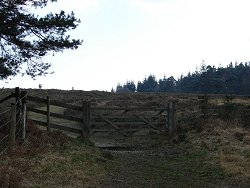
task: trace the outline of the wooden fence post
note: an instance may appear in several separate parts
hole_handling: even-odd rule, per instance
[[[16,130],[16,105],[12,103],[11,106],[11,117],[10,128],[10,132],[9,145],[9,149],[12,150],[13,150],[13,149],[15,145],[15,138],[16,134],[15,136]]]
[[[51,97],[47,96],[47,131],[50,132],[51,132],[50,121],[50,98]]]
[[[199,98],[202,99],[201,102],[201,111],[203,115],[203,118],[206,119],[207,119],[208,115],[208,98],[207,94],[203,94],[205,95]]]
[[[27,99],[27,91],[23,91],[21,92],[22,104],[22,129],[23,127],[22,136],[23,141],[26,137],[26,118],[27,112],[26,114],[27,110],[26,100],[27,102],[26,97]]]
[[[169,102],[168,105],[168,119],[167,117],[168,123],[168,128],[169,136],[172,136],[174,134],[175,130],[175,103],[173,102]]]
[[[90,102],[88,101],[82,101],[82,117],[83,121],[82,130],[82,137],[84,140],[88,138],[89,138],[91,129],[91,121],[90,123],[91,119],[91,115]]]
[[[15,94],[16,103],[19,103],[20,93],[20,89],[21,88],[17,87],[15,88],[15,92],[14,96]]]
[[[87,122],[88,128],[88,133],[90,137],[91,131],[91,103],[89,100],[87,103],[88,114],[87,118],[88,116],[88,124]]]
[[[16,116],[17,120],[15,121],[18,121],[20,119],[21,115],[20,111],[21,113],[20,108],[21,107],[20,100],[20,89],[21,88],[17,87],[15,89],[15,94],[16,108],[17,112]]]

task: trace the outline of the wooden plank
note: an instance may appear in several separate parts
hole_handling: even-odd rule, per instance
[[[88,133],[90,136],[91,130],[91,103],[89,100],[87,103],[87,114],[88,120],[87,118],[88,126]]]
[[[170,102],[168,105],[169,112],[168,115],[168,127],[169,135],[172,136],[175,131],[175,104],[174,102]]]
[[[51,131],[50,122],[50,98],[51,97],[47,96],[47,115],[46,113],[47,117],[47,131],[50,132]]]
[[[148,123],[142,122],[115,122],[115,125],[120,126],[127,126],[125,125],[138,126],[145,125]],[[93,122],[92,120],[92,125],[95,126],[104,126],[110,123],[104,122]],[[160,122],[162,123],[156,122],[150,122],[151,124],[155,126],[159,125],[163,125],[166,123],[164,122]]]
[[[94,112],[95,114],[99,116],[102,120],[108,124],[109,124],[117,130],[120,131],[120,128],[110,121],[104,117],[100,114],[96,112]]]
[[[86,122],[85,113],[86,113],[85,104],[83,100],[82,102],[82,125],[81,136],[83,140],[85,140],[87,136],[86,135],[86,131],[85,120]]]
[[[14,94],[10,94],[10,95],[6,97],[1,100],[0,99],[0,104],[12,98],[13,96],[14,98]]]
[[[27,105],[27,110],[31,112],[33,112],[44,115],[47,115],[47,111],[40,110],[32,107],[28,107]]]
[[[63,119],[72,121],[79,122],[81,123],[82,121],[82,119],[80,118],[69,116],[61,114],[57,114],[57,113],[50,112],[50,116],[53,117]],[[31,112],[33,112],[44,115],[47,115],[47,112],[45,111],[30,107],[27,107],[27,110]]]
[[[220,116],[222,115],[218,114],[212,113],[214,114],[209,114],[209,117],[218,118],[222,117]],[[199,114],[199,118],[204,118],[204,114]]]
[[[57,106],[70,109],[80,111],[82,111],[82,107],[77,106],[70,104],[68,104],[54,100],[52,100],[50,101],[50,105],[52,105]]]
[[[50,112],[50,116],[53,117],[62,119],[72,121],[78,122],[82,123],[82,119],[80,118],[75,117],[61,114]]]
[[[67,108],[79,111],[83,110],[82,109],[81,107],[69,104],[64,103],[59,101],[54,100],[50,100],[50,105],[58,106],[60,107]],[[47,99],[45,99],[41,98],[28,95],[27,98],[27,100],[38,102],[42,103],[47,104]]]
[[[115,132],[118,130],[110,129],[91,129],[91,133],[100,132]]]
[[[32,96],[28,95],[27,96],[27,100],[41,103],[47,104],[47,100],[42,98]]]
[[[148,125],[152,128],[160,131],[165,133],[165,131],[154,126],[152,123],[145,119],[136,114],[135,115],[136,117],[141,120],[147,125]]]
[[[131,111],[137,111],[135,110],[142,111],[155,111],[168,110],[165,108],[160,108],[144,107],[139,107],[141,108],[137,107],[91,107],[91,109],[96,110],[116,110]]]
[[[129,135],[126,134],[121,132],[121,129],[113,123],[101,115],[96,112],[94,112],[95,114],[99,116],[102,120],[110,125],[120,132],[122,135],[127,136]]]
[[[114,132],[117,130],[111,129],[92,129],[91,131],[92,133],[99,132]],[[135,132],[141,130],[139,129],[127,129],[123,131],[130,132]]]
[[[79,128],[74,127],[76,128],[74,128],[61,125],[51,123],[50,126],[51,128],[56,129],[57,129],[70,132],[81,134],[81,129]],[[46,127],[47,127],[47,122],[43,122],[38,120],[30,119],[30,120],[36,124]]]
[[[161,111],[157,113],[157,115],[161,115],[162,113],[167,112],[167,109],[161,109],[163,110],[159,110]]]
[[[129,119],[127,120],[132,119],[139,119],[137,118],[133,115],[105,115],[105,118],[110,119]],[[145,119],[160,119],[166,117],[162,115],[141,115],[140,117],[144,118]],[[93,115],[92,118],[94,119],[99,117],[97,115]]]
[[[83,139],[89,138],[91,129],[90,116],[91,115],[90,110],[90,102],[88,101],[82,101],[82,124],[83,122],[82,127],[82,135]]]
[[[22,139],[25,140],[26,136],[26,131],[27,123],[26,119],[27,115],[26,117],[27,113],[27,108],[26,101],[27,95],[27,91],[23,91],[21,92],[21,96],[22,100],[21,98],[22,104],[22,129],[23,127],[22,132]]]

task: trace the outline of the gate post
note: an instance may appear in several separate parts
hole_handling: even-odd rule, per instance
[[[51,97],[47,96],[47,131],[50,132],[51,132],[50,119],[50,98]]]
[[[168,105],[168,115],[167,120],[169,136],[172,136],[174,134],[175,130],[175,102],[169,102]]]
[[[19,118],[20,120],[21,115],[20,110],[21,106],[20,101],[20,89],[21,88],[17,87],[15,89],[15,94],[13,95],[15,95],[16,109],[17,113],[16,114],[16,120],[18,123]]]
[[[26,101],[27,95],[27,91],[23,91],[21,92],[22,104],[22,129],[23,127],[22,135],[22,139],[24,140],[26,136],[26,118],[27,112],[26,114],[27,108]]]
[[[198,99],[200,99],[200,108],[202,115],[203,118],[206,119],[207,119],[208,115],[208,98],[207,94],[202,95],[204,96],[198,96]]]
[[[89,138],[91,129],[91,108],[90,101],[82,101],[82,117],[83,121],[82,128],[82,139],[85,140]]]

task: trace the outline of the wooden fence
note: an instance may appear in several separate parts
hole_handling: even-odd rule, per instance
[[[32,112],[46,116],[46,122],[44,121],[32,119],[32,117],[29,117],[33,122],[39,124],[39,125],[47,127],[47,131],[49,131],[50,132],[52,128],[70,132],[77,133],[81,134],[83,138],[87,137],[90,135],[88,133],[89,121],[85,118],[88,117],[88,110],[89,103],[83,102],[81,107],[76,105],[68,104],[61,102],[53,100],[52,101],[48,95],[45,99],[28,95],[27,97],[27,101],[31,101],[41,103],[46,105],[46,110],[42,110],[28,106],[27,109],[30,112]],[[51,112],[51,105],[68,109],[74,110],[79,112],[79,114],[83,114],[81,118],[57,113]],[[51,123],[51,117],[67,120],[80,123],[83,125],[80,127],[73,127],[65,126],[53,123]]]
[[[250,108],[249,101],[247,103],[246,101],[242,104],[238,103],[240,102],[235,102],[235,100],[250,100],[250,96],[236,96],[220,95],[216,96],[218,101],[219,97],[221,101],[219,105],[214,103],[212,103],[214,96],[210,95],[211,96],[205,95],[198,96],[200,112],[201,117],[205,119],[212,118],[223,118],[228,120],[233,119],[240,115],[246,114],[250,114]]]
[[[1,112],[0,113],[0,154],[14,147],[17,138],[25,139],[26,135],[26,121],[28,117],[30,119],[35,123],[46,127],[49,132],[52,128],[79,134],[85,139],[97,132],[116,131],[127,137],[129,132],[137,131],[143,129],[153,129],[164,133],[168,132],[171,137],[175,132],[176,107],[175,102],[169,102],[167,107],[162,108],[114,107],[102,107],[92,106],[90,101],[81,101],[81,104],[77,105],[68,104],[55,100],[51,100],[49,96],[42,98],[28,95],[26,91],[20,92],[19,88],[16,88],[14,92],[4,98],[5,99],[0,100],[0,104],[10,100],[11,106],[7,109]],[[229,101],[228,105],[221,105],[215,104],[211,105],[212,96],[203,95],[198,97],[200,105],[200,110],[196,112],[200,113],[202,118],[216,117],[221,116],[221,114],[229,112],[229,116],[231,116],[231,107],[235,107]],[[60,113],[56,113],[51,110],[51,105],[67,109],[77,111],[78,116],[69,115]],[[78,123],[78,126],[68,126],[61,124],[53,123],[52,118],[57,118]],[[32,119],[31,115],[27,117],[27,111],[38,114],[43,115],[43,120]],[[44,109],[31,107],[30,103],[31,101],[43,104],[41,105],[47,107]],[[240,108],[250,116],[250,105],[242,105]],[[250,98],[242,95],[241,99],[247,100]],[[1,117],[9,117],[4,119]]]
[[[14,103],[11,103],[11,107],[4,111],[0,113],[0,119],[4,120],[5,121],[1,122],[0,129],[0,154],[2,154],[8,150],[12,150],[14,148],[17,137],[19,136],[23,139],[25,139],[26,127],[26,92],[24,91],[20,92],[19,88],[16,88],[14,93],[12,93],[8,96],[1,100],[0,99],[0,104],[9,100],[13,98],[15,98]],[[7,119],[3,118],[5,117],[9,117]]]
[[[52,100],[47,95],[46,99],[32,96],[28,95],[27,98],[28,101],[38,102],[46,105],[46,110],[42,110],[27,106],[27,111],[32,112],[46,116],[46,121],[36,120],[29,117],[33,122],[43,126],[47,127],[47,131],[51,131],[51,128],[81,134],[83,138],[89,137],[91,133],[109,131],[113,130],[118,131],[125,136],[128,135],[123,131],[135,131],[144,126],[166,133],[168,131],[171,136],[175,130],[175,102],[170,102],[168,106],[169,107],[156,109],[154,108],[132,108],[110,107],[92,107],[90,101],[82,101],[81,106],[78,106],[70,104],[66,104],[58,101]],[[51,112],[51,105],[77,111],[81,116],[80,118],[68,115]],[[81,123],[81,126],[65,126],[60,124],[51,123],[51,118],[57,118],[71,121]],[[133,129],[128,127],[137,127]],[[145,114],[146,111],[149,114]],[[157,121],[161,119],[161,122]],[[151,113],[156,112],[153,114]]]
[[[135,131],[144,127],[157,130],[164,133],[168,132],[172,136],[175,130],[175,102],[170,102],[166,108],[144,108],[98,107],[92,106],[90,101],[82,101],[80,106],[65,103],[55,100],[51,100],[49,96],[42,98],[28,95],[26,91],[20,92],[20,88],[15,88],[15,92],[0,100],[0,104],[10,100],[14,101],[7,110],[0,112],[0,119],[3,120],[2,116],[10,117],[4,122],[0,122],[0,153],[2,153],[8,149],[12,149],[14,146],[18,136],[24,140],[26,136],[26,126],[27,118],[31,119],[34,123],[47,127],[47,131],[51,131],[51,129],[57,129],[80,134],[83,139],[88,138],[91,133],[107,131],[112,131],[112,129],[121,133],[122,135],[127,136],[126,132]],[[51,109],[51,105],[80,112],[80,117],[76,117],[69,115],[52,112]],[[52,117],[79,123],[82,126],[67,126],[50,122]],[[27,116],[28,112],[32,112],[46,116],[43,121],[32,119],[32,117]],[[43,110],[29,106],[30,101],[46,105],[46,110]]]

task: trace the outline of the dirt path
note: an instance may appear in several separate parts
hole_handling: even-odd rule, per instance
[[[151,158],[150,161],[148,156],[152,154],[148,152],[122,151],[124,152],[111,152],[114,157],[114,159],[116,162],[116,166],[113,166],[109,167],[109,171],[110,171],[109,175],[104,183],[104,187],[156,187],[155,183],[157,183],[159,187],[160,186],[159,182],[157,182],[151,177],[155,175],[156,174],[151,174],[152,170],[150,166],[152,165]]]
[[[101,184],[101,187],[119,187],[123,188],[134,187],[235,187],[230,182],[230,186],[229,186],[227,177],[223,171],[209,155],[206,150],[193,151],[189,144],[180,144],[178,145],[161,140],[165,138],[140,137],[136,139],[131,139],[124,145],[133,143],[130,149],[126,146],[124,150],[121,146],[116,148],[112,146],[110,150],[104,149],[104,155],[108,155],[113,160],[108,160],[105,165],[106,170],[108,174]],[[115,139],[114,141],[120,146],[120,140]],[[109,138],[108,145],[110,146],[112,141]],[[162,145],[158,145],[161,141]]]

